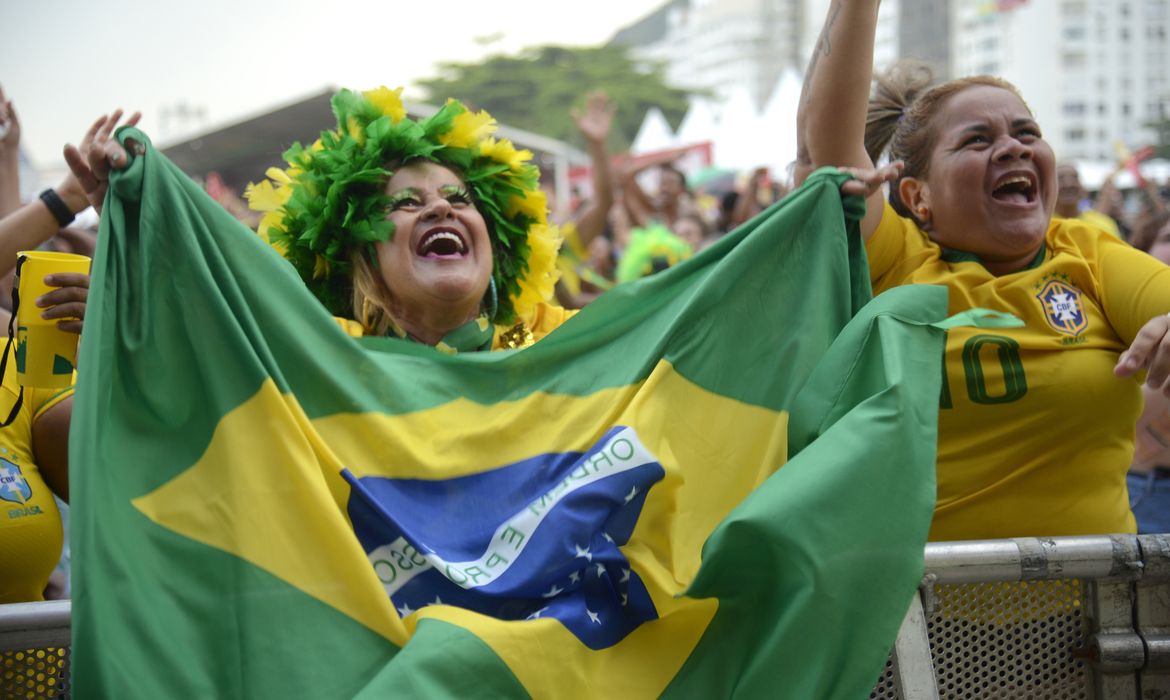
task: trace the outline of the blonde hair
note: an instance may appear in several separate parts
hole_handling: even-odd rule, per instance
[[[927,65],[918,61],[904,60],[896,63],[878,78],[869,103],[865,134],[865,148],[873,162],[877,164],[887,149],[890,160],[902,160],[905,164],[901,177],[923,178],[929,174],[930,161],[937,137],[933,122],[946,100],[962,91],[972,87],[985,86],[1007,90],[1024,102],[1019,90],[1008,81],[989,75],[970,76],[941,83],[932,87],[933,73]],[[904,217],[916,218],[901,200],[896,182],[890,189],[890,204]]]
[[[390,296],[389,291],[379,272],[375,269],[367,251],[363,249],[356,249],[351,253],[352,275],[352,297],[353,315],[362,327],[365,334],[381,336],[387,334],[392,322]]]

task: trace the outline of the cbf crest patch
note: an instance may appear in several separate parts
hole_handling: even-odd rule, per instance
[[[1081,292],[1069,282],[1066,276],[1052,278],[1043,283],[1035,297],[1040,301],[1046,319],[1050,326],[1059,332],[1075,337],[1087,328],[1087,318],[1081,300]]]
[[[32,498],[31,488],[23,476],[20,467],[6,459],[0,458],[0,500],[8,501],[22,505]]]

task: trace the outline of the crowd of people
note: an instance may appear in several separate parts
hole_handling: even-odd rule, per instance
[[[857,1],[831,15],[810,65],[798,120],[799,153],[793,187],[819,167],[842,167],[856,176],[842,191],[868,199],[862,230],[875,294],[900,285],[926,283],[948,288],[951,313],[984,307],[1016,316],[1020,323],[997,328],[953,328],[948,332],[938,431],[938,495],[931,540],[1170,531],[1170,209],[1156,182],[1122,193],[1111,178],[1091,198],[1071,164],[1060,163],[1019,91],[998,77],[976,76],[936,84],[921,66],[904,62],[874,80],[872,59],[878,0]],[[395,92],[384,88],[364,93],[343,91],[334,102],[339,126],[314,147],[293,148],[282,176],[251,188],[252,206],[262,212],[257,232],[285,254],[308,286],[353,335],[390,335],[452,353],[512,349],[536,343],[605,291],[680,263],[784,197],[788,190],[764,168],[745,174],[735,190],[695,192],[672,160],[615,161],[606,148],[615,107],[602,93],[590,94],[574,117],[592,159],[592,192],[564,221],[551,222],[537,171],[480,128],[491,118],[451,100],[434,116],[416,121],[405,114]],[[3,415],[24,394],[23,416],[0,432],[0,604],[44,599],[64,534],[53,495],[68,501],[68,432],[72,392],[23,392],[10,372],[3,377]],[[133,156],[112,136],[123,114],[99,118],[78,146],[64,152],[72,173],[31,203],[19,203],[16,160],[21,128],[12,103],[0,98],[0,275],[11,275],[18,251],[39,248],[92,254],[95,232],[70,228],[74,216],[90,205],[100,210],[111,169],[123,168]],[[60,289],[33,302],[70,332],[82,333],[88,280],[82,275],[58,275],[45,282]],[[314,205],[311,195],[349,181],[356,172],[379,172],[379,189],[351,188],[341,209]],[[0,289],[0,308],[11,295]]]

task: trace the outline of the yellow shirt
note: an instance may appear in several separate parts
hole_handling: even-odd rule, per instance
[[[544,337],[580,310],[574,309],[566,309],[555,304],[539,303],[523,321],[510,327],[497,327],[492,343],[492,350],[509,349],[526,346]],[[353,337],[362,337],[364,331],[358,321],[334,317],[336,321],[347,334]]]
[[[71,387],[63,390],[40,390],[26,389],[22,406],[12,424],[0,429],[0,604],[43,600],[43,592],[49,577],[60,557],[63,543],[63,530],[59,512],[52,493],[45,483],[34,460],[32,441],[32,426],[41,415],[73,392]],[[0,417],[6,417],[17,399],[19,388],[16,379],[15,364],[11,355],[5,375],[0,383]]]
[[[958,328],[948,331],[943,391],[940,403],[937,481],[938,497],[930,540],[945,540],[1135,532],[1135,523],[1128,504],[1125,476],[1133,451],[1134,425],[1142,404],[1138,381],[1114,377],[1111,369],[1147,320],[1170,311],[1170,268],[1101,230],[1077,220],[1054,219],[1047,234],[1044,251],[1031,268],[997,278],[976,261],[947,262],[941,249],[910,221],[899,216],[887,204],[881,224],[867,245],[875,294],[903,283],[941,284],[949,288],[949,313],[980,307],[1012,313],[1026,323],[1022,328],[998,329]]]

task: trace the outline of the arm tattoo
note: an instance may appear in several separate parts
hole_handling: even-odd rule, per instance
[[[833,0],[826,23],[819,37],[807,69],[802,90],[801,102],[805,103],[810,98],[813,79],[819,59],[823,55],[827,56],[831,54],[831,45],[830,36],[832,29],[840,14],[842,7],[841,0]]]

